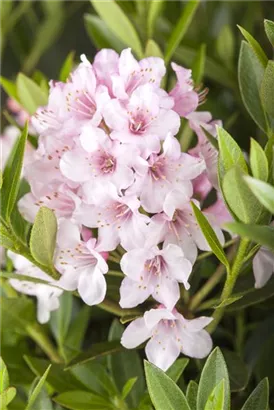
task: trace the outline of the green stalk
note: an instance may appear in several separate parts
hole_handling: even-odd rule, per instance
[[[249,244],[249,240],[243,238],[240,242],[237,254],[233,264],[232,269],[228,273],[226,281],[221,295],[220,302],[221,303],[228,299],[232,293],[234,287],[242,266]],[[210,333],[214,332],[218,324],[221,320],[223,316],[225,311],[225,306],[215,310],[213,317],[214,319],[207,328]]]

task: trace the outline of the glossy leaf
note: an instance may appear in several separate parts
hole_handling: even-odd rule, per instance
[[[265,377],[258,385],[251,394],[247,400],[242,408],[242,410],[268,410],[269,390],[269,386],[268,381]]]
[[[223,410],[230,410],[230,389],[228,372],[226,364],[223,356],[219,348],[215,348],[208,358],[206,362],[202,371],[198,391],[197,406],[197,410],[204,410],[205,406],[210,395],[215,387],[224,379],[224,401]]]
[[[168,41],[165,53],[165,61],[167,65],[174,53],[176,49],[179,45],[192,21],[199,3],[199,0],[192,0],[185,4],[181,15],[168,40]]]
[[[186,395],[187,401],[191,410],[196,410],[197,408],[197,401],[198,389],[198,385],[195,381],[191,380],[188,385],[187,388]]]
[[[156,410],[172,410],[176,409],[185,410],[190,410],[190,408],[185,397],[183,393],[173,380],[168,377],[163,371],[154,365],[146,361],[145,362],[145,370],[147,385],[151,400]]]
[[[269,61],[267,64],[264,75],[262,80],[261,89],[261,97],[263,106],[265,110],[269,115],[270,117],[274,119],[274,65],[274,61]]]
[[[268,161],[265,153],[263,149],[258,143],[257,141],[252,138],[251,139],[250,159],[250,163],[252,174],[254,177],[263,181],[267,181],[268,177]]]
[[[206,56],[206,44],[202,44],[199,49],[192,65],[192,77],[195,84],[199,85],[203,79],[205,66]]]
[[[56,218],[53,211],[45,207],[41,207],[36,215],[34,224],[31,232],[30,243],[30,249],[32,254],[36,261],[46,266],[52,266],[52,262],[55,248],[57,229],[57,223]]]
[[[238,24],[238,27],[244,37],[248,42],[252,48],[258,59],[265,68],[266,66],[268,61],[267,57],[259,43],[258,43],[250,33],[240,26]]]
[[[126,43],[118,39],[109,29],[105,22],[98,17],[94,15],[88,14],[84,14],[84,22],[87,34],[98,49],[107,48],[114,48],[117,52],[121,52],[126,47]]]
[[[164,1],[162,0],[151,0],[149,3],[148,15],[147,20],[147,25],[148,37],[152,37],[157,19],[161,13],[162,9],[163,11]]]
[[[268,38],[273,47],[274,47],[274,22],[270,20],[265,19],[264,22],[265,31]]]
[[[110,410],[113,408],[111,402],[100,396],[89,392],[83,391],[74,390],[65,392],[53,398],[54,402],[55,402],[68,409],[77,410]]]
[[[126,15],[120,7],[115,1],[111,0],[107,2],[99,2],[95,0],[91,0],[92,5],[98,14],[108,27],[121,41],[125,41],[130,46],[140,59],[143,55],[142,46],[140,40],[136,31],[132,24]]]
[[[74,63],[74,59],[75,53],[76,52],[72,51],[67,56],[63,64],[62,65],[59,75],[59,80],[63,82],[65,82],[68,78],[70,74],[73,69]]]
[[[49,365],[45,372],[37,384],[29,398],[26,410],[30,410],[32,409],[34,410],[34,405],[39,394],[45,382],[51,367],[51,365]]]
[[[19,73],[16,80],[17,93],[21,104],[30,115],[34,114],[39,107],[47,104],[47,94],[31,79],[26,76],[22,73]]]
[[[260,128],[265,132],[267,132],[268,128],[264,111],[261,100],[260,93],[260,89],[264,73],[264,68],[260,62],[257,58],[251,46],[247,43],[244,40],[241,45],[239,60],[238,70],[238,74],[239,84],[241,95],[245,106],[250,115]]]
[[[274,251],[274,228],[270,226],[266,226],[250,224],[245,224],[233,222],[226,224],[226,227],[232,232],[241,236],[241,237],[249,239],[264,246],[265,246]]]
[[[195,216],[202,231],[212,251],[215,255],[220,261],[222,263],[229,269],[229,263],[227,259],[221,244],[220,243],[215,233],[207,219],[197,206],[193,203],[191,203]]]
[[[251,177],[247,176],[246,175],[245,180],[253,193],[262,205],[269,211],[273,214],[274,214],[274,187],[267,183]]]
[[[163,55],[161,50],[159,46],[153,39],[149,39],[147,42],[145,52],[145,57],[149,57],[153,56],[154,57],[158,57],[163,58]]]
[[[166,372],[166,373],[173,381],[177,383],[184,371],[189,362],[189,359],[183,358],[179,358],[181,359],[177,359]]]
[[[234,167],[229,170],[224,176],[222,186],[225,199],[228,204],[230,208],[240,221],[247,223],[255,222],[259,220],[262,214],[262,207],[260,203],[253,194],[247,185],[244,179],[243,174],[238,167]]]
[[[224,396],[225,385],[225,381],[223,378],[214,388],[207,401],[204,410],[223,410],[224,408],[224,401],[225,397]]]

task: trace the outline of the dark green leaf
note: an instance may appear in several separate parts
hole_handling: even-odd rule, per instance
[[[16,84],[12,82],[4,77],[0,76],[0,83],[5,91],[7,95],[18,102],[20,102],[19,101],[16,88]]]
[[[26,333],[26,329],[29,324],[35,322],[35,307],[33,301],[24,297],[8,299],[9,298],[1,297],[2,321],[2,325],[6,330],[11,329],[13,330],[16,329],[23,333]]]
[[[269,226],[263,226],[251,224],[245,224],[233,222],[231,223],[227,223],[226,225],[229,230],[239,235],[244,238],[247,238],[255,242],[265,246],[274,251],[274,228]]]
[[[224,402],[225,396],[224,398],[225,381],[223,378],[214,388],[207,401],[204,410],[223,410],[224,408]]]
[[[249,397],[242,408],[242,410],[267,410],[268,408],[269,392],[269,388],[268,381],[265,377],[254,390]]]
[[[181,359],[177,359],[172,365],[166,372],[166,373],[171,379],[177,383],[189,362],[189,359],[183,358],[179,358]]]
[[[203,368],[198,389],[197,410],[204,410],[207,401],[209,397],[213,390],[222,379],[224,379],[225,388],[224,391],[224,403],[223,410],[230,410],[230,389],[228,372],[226,364],[223,356],[219,348],[215,348],[208,358]]]
[[[69,327],[65,341],[65,347],[68,347],[67,356],[70,357],[69,353],[69,349],[71,348],[78,353],[81,348],[88,325],[91,313],[91,307],[86,305],[82,307],[82,308],[71,323]],[[72,356],[76,357],[77,353]]]
[[[198,385],[195,381],[191,380],[187,386],[186,397],[191,410],[196,410],[197,408],[197,401],[198,389]]]
[[[70,73],[72,72],[74,64],[74,60],[75,52],[73,51],[71,51],[67,56],[61,68],[59,75],[59,80],[63,82],[65,82],[68,78]]]
[[[52,266],[52,262],[55,248],[57,229],[57,223],[56,218],[53,211],[45,207],[41,207],[36,215],[34,224],[31,232],[30,243],[30,249],[32,254],[36,261],[46,266]]]
[[[239,60],[238,71],[239,85],[242,98],[245,106],[250,115],[260,128],[267,133],[268,127],[260,96],[260,89],[264,73],[264,68],[257,58],[251,46],[247,43],[244,40],[241,45]]]
[[[263,149],[258,143],[257,141],[252,138],[251,139],[250,160],[250,167],[251,165],[252,174],[254,177],[263,181],[267,181],[268,177],[268,161],[265,153]]]
[[[220,261],[222,263],[229,269],[229,263],[227,259],[221,244],[220,243],[214,231],[208,221],[204,215],[197,206],[193,203],[191,203],[195,216],[202,231],[212,251],[215,255]]]
[[[51,367],[51,364],[50,364],[41,378],[34,389],[30,397],[29,398],[26,410],[29,410],[34,409],[34,405],[39,394],[46,380]]]
[[[158,0],[156,1],[151,1],[149,4],[148,14],[147,21],[147,27],[148,37],[152,37],[157,20],[163,9],[164,3],[164,1],[162,0]]]
[[[254,38],[250,33],[240,26],[238,24],[238,27],[240,30],[242,34],[248,42],[249,44],[252,48],[258,59],[262,65],[262,66],[266,67],[268,60],[266,55],[260,45]]]
[[[217,38],[217,45],[216,43],[217,52],[221,61],[226,64],[230,67],[233,66],[233,60],[235,49],[235,42],[233,33],[229,25],[224,25],[221,30]]]
[[[166,49],[165,54],[165,60],[166,64],[168,63],[182,40],[187,30],[191,23],[197,8],[199,4],[199,0],[194,0],[196,1],[191,1],[185,4],[181,15],[170,36],[168,40]]]
[[[140,40],[136,31],[134,27],[126,15],[116,2],[112,0],[110,0],[107,2],[99,2],[95,0],[91,0],[92,5],[101,18],[112,32],[122,41],[126,41],[127,45],[132,48],[140,59],[143,55],[142,46]]]
[[[247,176],[246,175],[245,180],[253,193],[262,205],[269,211],[273,214],[274,214],[274,187],[267,183],[251,177]]]
[[[265,19],[264,22],[265,31],[268,38],[273,47],[274,47],[274,22],[270,20]]]
[[[230,382],[230,387],[232,392],[241,391],[245,389],[247,385],[249,378],[248,370],[246,365],[240,357],[234,352],[226,349],[221,349],[228,369],[229,378]]]
[[[206,44],[202,44],[197,52],[197,54],[192,65],[192,77],[195,84],[198,85],[200,84],[203,78],[204,74],[205,65],[206,57]]]
[[[172,410],[176,409],[185,410],[190,410],[190,408],[185,397],[183,393],[175,383],[172,379],[171,379],[160,369],[149,362],[145,361],[145,371],[147,384],[149,393],[153,404],[156,410]]]
[[[124,350],[124,349],[120,343],[120,341],[113,341],[109,342],[106,342],[93,344],[93,346],[88,350],[80,354],[72,360],[67,368],[71,368],[78,365],[82,364],[95,359],[98,357],[104,356],[110,354],[120,351]]]
[[[16,80],[16,84],[18,96],[21,104],[29,114],[34,114],[39,107],[47,104],[47,94],[31,79],[27,77],[22,73],[19,73]]]
[[[73,296],[71,292],[67,292],[65,291],[59,299],[60,305],[57,310],[52,312],[50,320],[50,326],[60,349],[63,351],[65,339],[66,339],[71,319],[72,310]]]
[[[87,33],[90,38],[97,48],[101,49],[102,48],[112,48],[119,52],[120,52],[126,47],[126,43],[121,41],[110,31],[105,22],[95,15],[85,14],[84,17],[84,22]]]
[[[261,98],[263,106],[265,110],[269,115],[271,117],[274,119],[274,61],[268,61],[262,81],[261,88]]]
[[[79,391],[71,391],[63,393],[54,398],[55,402],[66,408],[74,410],[108,410],[113,408],[110,401],[108,401],[102,397],[98,395],[84,391]]]
[[[137,377],[137,381],[131,391],[127,399],[127,400],[131,407],[137,407],[142,395],[143,395],[145,388],[144,376],[143,371],[141,360],[137,351],[132,350],[128,350],[113,354],[109,356],[108,361],[112,376],[119,390],[122,391],[123,388],[128,379],[132,378]],[[109,341],[120,341],[124,328],[122,324],[118,320],[114,320],[110,329],[109,336]]]

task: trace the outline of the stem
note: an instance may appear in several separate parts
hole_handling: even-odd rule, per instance
[[[29,325],[25,327],[27,332],[29,336],[34,340],[47,355],[52,362],[58,363],[62,363],[62,360],[53,344],[47,336],[41,329],[39,325]]]
[[[209,256],[213,255],[213,252],[211,251],[206,251],[208,252],[204,252],[199,255],[198,254],[197,261],[199,261]],[[223,249],[228,247],[232,245],[236,242],[237,239],[232,239],[228,241],[224,244]]]
[[[249,240],[243,238],[240,242],[237,254],[233,264],[232,269],[228,273],[227,277],[221,296],[220,301],[221,303],[230,297],[234,287],[242,265],[243,263],[246,252],[249,245]],[[206,328],[211,334],[216,328],[216,327],[222,318],[225,311],[225,307],[221,308],[215,310],[213,315],[214,321]]]
[[[111,261],[116,263],[120,265],[120,259],[119,259],[116,257],[112,255],[109,255],[108,257],[108,261]]]
[[[108,270],[107,274],[111,276],[119,277],[124,278],[124,274],[120,271],[112,270]]]
[[[120,307],[117,303],[111,300],[107,299],[106,298],[103,302],[96,306],[106,311],[118,316],[123,317],[121,316],[131,315],[135,316],[142,315],[142,311],[141,311],[137,309],[124,309]]]

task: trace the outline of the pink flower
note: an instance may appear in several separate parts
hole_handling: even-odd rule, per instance
[[[113,183],[103,186],[98,186],[97,190],[86,194],[86,201],[94,205],[82,204],[74,216],[76,220],[88,227],[98,227],[98,249],[105,251],[110,251],[115,249],[119,243],[127,250],[143,246],[147,232],[147,224],[150,218],[139,212],[140,202],[136,195],[129,195],[119,196]]]
[[[164,241],[164,244],[173,243],[181,247],[188,260],[193,264],[197,256],[197,247],[202,250],[211,250],[199,226],[193,213],[189,198],[185,196],[182,192],[176,191],[172,191],[167,196],[163,205],[164,212],[152,217],[149,229],[151,240],[157,243]],[[214,224],[212,227],[221,243],[224,244],[224,237],[220,228]],[[193,201],[198,207],[198,202],[194,200]]]
[[[22,293],[32,296],[36,296],[37,300],[37,318],[40,323],[46,323],[50,318],[50,312],[59,309],[59,297],[63,292],[63,290],[58,288],[58,282],[54,281],[50,276],[45,273],[22,256],[9,251],[8,250],[8,255],[11,259],[17,274],[20,275],[26,275],[37,279],[41,279],[48,282],[49,285],[14,279],[10,279],[9,281],[13,288]]]
[[[193,192],[192,185],[190,181],[197,177],[204,169],[204,161],[187,154],[181,152],[179,143],[176,138],[175,138],[169,134],[163,144],[163,152],[161,155],[151,154],[147,162],[146,172],[141,176],[139,184],[141,184],[140,193],[140,197],[141,203],[145,210],[149,212],[161,212],[163,209],[163,204],[167,194],[171,191],[175,189],[182,191],[186,196],[191,197]]]
[[[203,130],[201,127],[202,127],[208,131],[211,135],[216,136],[216,125],[222,126],[222,122],[219,120],[212,120],[212,116],[209,112],[203,111],[196,111],[198,112],[193,112],[189,114],[188,114],[187,118],[189,121],[189,125],[197,135],[198,137],[198,143],[202,143],[208,140],[207,139]]]
[[[203,212],[207,218],[214,226],[218,226],[223,229],[224,224],[228,222],[233,221],[233,219],[226,206],[220,192],[217,192],[217,198],[215,202],[207,208],[202,210],[204,211]]]
[[[96,249],[96,239],[91,238],[86,242],[82,241],[80,237],[80,231],[78,226],[67,220],[63,220],[60,224],[58,232],[57,241],[58,245],[55,258],[55,265],[62,275],[57,285],[66,290],[74,290],[78,289],[79,294],[85,303],[89,305],[95,305],[100,303],[104,300],[106,292],[106,283],[104,275],[108,271],[108,267],[104,259]]]
[[[0,137],[0,141],[1,147],[0,145],[1,153],[1,162],[0,167],[1,171],[3,171],[5,166],[12,151],[12,149],[14,145],[20,134],[20,130],[14,126],[7,126],[3,131],[3,132]]]
[[[172,68],[175,72],[177,77],[177,82],[174,88],[170,91],[169,95],[173,97],[175,104],[173,109],[182,117],[185,117],[191,113],[196,110],[199,102],[199,96],[193,89],[193,82],[191,76],[192,72],[188,69],[186,69],[174,63],[171,63]]]
[[[122,336],[121,343],[123,346],[130,349],[135,348],[147,340],[150,339],[146,346],[145,350],[148,360],[160,368],[165,371],[173,364],[181,352],[188,356],[196,358],[203,358],[207,356],[212,348],[212,340],[208,332],[204,329],[213,319],[209,317],[201,317],[191,320],[186,319],[175,309],[171,311],[162,306],[157,309],[152,309],[146,312],[143,317],[135,320],[127,327]]]
[[[170,244],[161,250],[156,246],[149,248],[134,249],[124,254],[121,260],[121,269],[127,277],[122,282],[120,289],[120,303],[121,307],[126,308],[134,307],[143,302],[151,295],[157,301],[164,304],[169,310],[174,307],[180,296],[180,291],[178,282],[183,283],[186,289],[189,289],[188,278],[192,269],[191,263],[185,258],[182,249],[175,245]]]
[[[116,99],[110,100],[103,109],[103,115],[106,123],[112,130],[110,135],[112,139],[115,139],[123,143],[132,144],[140,148],[145,158],[153,152],[156,153],[160,151],[160,140],[163,140],[170,131],[173,136],[178,132],[180,124],[179,116],[169,108],[170,104],[165,92],[163,91],[164,95],[159,96],[151,84],[145,84],[134,90],[127,102],[123,104]]]
[[[264,247],[261,247],[260,249],[255,256],[253,260],[253,271],[255,279],[255,288],[259,289],[263,287],[268,281],[271,277],[274,272],[274,255],[271,251]]]
[[[107,87],[110,97],[114,97],[112,89],[112,76],[118,73],[119,58],[119,54],[114,51],[115,50],[109,49],[101,49],[95,56],[93,64],[93,68],[97,79],[98,84],[104,85]]]

